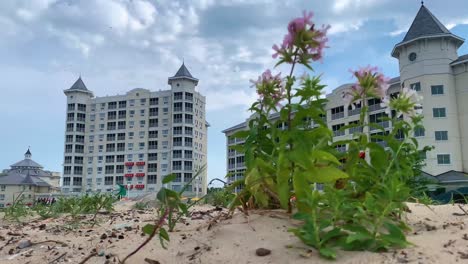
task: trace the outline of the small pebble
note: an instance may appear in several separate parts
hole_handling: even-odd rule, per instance
[[[259,256],[265,256],[271,254],[271,250],[263,248],[258,248],[256,251],[256,255]]]

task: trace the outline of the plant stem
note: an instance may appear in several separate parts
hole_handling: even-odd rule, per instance
[[[155,224],[153,231],[147,239],[139,246],[133,251],[124,258],[121,262],[121,263],[125,263],[126,260],[135,254],[140,250],[148,243],[151,241],[156,234],[159,229],[163,224],[170,211],[171,211],[170,208],[165,208],[164,214],[163,214]]]

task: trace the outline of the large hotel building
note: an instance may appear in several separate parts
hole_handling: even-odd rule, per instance
[[[64,91],[67,101],[64,153],[63,176],[61,184],[63,193],[100,192],[108,192],[114,190],[117,184],[124,185],[132,196],[157,191],[162,185],[162,177],[174,173],[177,177],[168,187],[178,191],[207,164],[207,132],[208,124],[205,119],[205,97],[195,90],[199,80],[192,76],[183,63],[176,75],[167,79],[171,89],[154,92],[146,89],[138,88],[129,91],[124,95],[97,97],[86,86],[80,77],[70,88]],[[201,176],[194,180],[187,190],[187,197],[206,194],[207,180],[206,169],[201,171]]]
[[[423,4],[403,40],[395,45],[390,55],[399,61],[400,76],[390,80],[389,94],[396,93],[403,87],[410,87],[423,96],[423,102],[424,130],[415,131],[415,136],[418,140],[420,146],[435,146],[434,150],[428,152],[425,158],[426,164],[422,171],[429,175],[447,181],[468,183],[468,55],[459,56],[457,50],[464,43],[464,39],[451,33]],[[336,140],[350,138],[356,128],[343,131],[339,129],[344,126],[356,122],[359,118],[360,109],[345,108],[342,95],[344,89],[349,88],[351,84],[344,84],[334,90],[326,96],[328,100],[325,108],[327,112],[326,120],[329,128],[333,130]],[[230,175],[229,182],[242,178],[245,170],[244,155],[228,147],[237,144],[242,144],[243,140],[230,137],[236,132],[248,128],[247,121],[222,131],[227,138],[227,170]],[[385,109],[381,107],[380,100],[372,99],[368,103],[370,111],[369,118],[370,122],[378,123],[389,130],[392,126],[391,122],[379,120],[385,113]],[[341,146],[341,150],[346,150],[346,146]]]

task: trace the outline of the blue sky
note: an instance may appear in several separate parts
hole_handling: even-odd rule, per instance
[[[200,79],[199,91],[207,96],[207,119],[211,126],[208,133],[208,168],[209,178],[225,176],[225,138],[221,131],[242,121],[248,116],[246,109],[255,99],[255,91],[250,87],[249,79],[254,79],[267,68],[272,68],[276,62],[271,58],[273,44],[281,42],[289,20],[301,14],[302,10],[311,10],[315,13],[314,20],[317,24],[331,24],[329,45],[323,63],[314,64],[315,74],[321,74],[329,90],[352,80],[348,69],[369,64],[379,66],[388,77],[398,76],[398,62],[389,55],[394,45],[402,40],[420,6],[419,0],[333,0],[328,1],[308,0],[257,0],[213,0],[187,1],[159,0],[1,0],[0,5],[0,170],[21,159],[28,146],[32,148],[33,158],[48,170],[62,171],[66,99],[62,90],[69,88],[81,73],[84,83],[98,96],[121,94],[135,87],[143,87],[151,90],[168,89],[167,78],[176,72],[183,59],[193,75]],[[455,34],[463,38],[468,38],[468,3],[464,0],[428,0],[424,5]],[[459,49],[459,55],[468,54],[468,43]],[[298,75],[305,71],[299,68]]]

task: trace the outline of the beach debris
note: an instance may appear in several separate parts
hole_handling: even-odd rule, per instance
[[[26,239],[19,241],[18,246],[19,249],[23,249],[29,247],[31,247],[33,245],[30,240]]]
[[[159,261],[148,258],[145,258],[144,261],[149,264],[160,264],[160,262]]]
[[[256,255],[259,256],[266,256],[270,254],[271,254],[271,250],[264,248],[258,248],[256,251]]]

